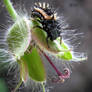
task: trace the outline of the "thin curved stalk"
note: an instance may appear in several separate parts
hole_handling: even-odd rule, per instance
[[[14,90],[11,92],[16,92],[22,84],[22,80],[21,78],[18,84]]]

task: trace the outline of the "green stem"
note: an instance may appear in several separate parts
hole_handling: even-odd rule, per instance
[[[17,16],[17,13],[12,5],[11,1],[9,0],[4,0],[4,3],[9,13],[13,20],[16,20]]]
[[[45,92],[45,87],[43,83],[40,84],[42,84],[43,92]]]
[[[11,92],[16,92],[18,90],[22,83],[22,82],[21,78],[18,84],[14,90]]]

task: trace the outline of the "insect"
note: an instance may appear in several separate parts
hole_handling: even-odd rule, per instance
[[[51,9],[53,8],[50,8],[48,3],[42,3],[38,2],[37,4],[36,2],[32,10],[32,14],[31,17],[36,19],[37,19],[37,20],[38,21],[42,24],[43,28],[42,28],[38,26],[36,26],[44,30],[47,34],[47,38],[46,39],[48,45],[48,39],[50,39],[52,41],[56,39],[57,37],[61,37],[60,32],[61,34],[61,26],[57,17],[57,12],[56,14],[54,10]],[[41,19],[39,20],[37,18]]]

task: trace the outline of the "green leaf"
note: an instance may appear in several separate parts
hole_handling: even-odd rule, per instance
[[[37,49],[35,48],[33,48],[31,53],[27,53],[20,59],[24,62],[26,62],[28,70],[28,71],[30,78],[31,78],[36,81],[41,82],[45,81],[46,79],[46,75],[43,63],[41,58],[39,54]]]

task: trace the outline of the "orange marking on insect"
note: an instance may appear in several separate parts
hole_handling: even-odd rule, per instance
[[[52,16],[48,16],[44,11],[45,10],[40,9],[35,7],[34,9],[38,12],[42,14],[43,15],[45,19],[48,19],[46,20],[52,19]]]

